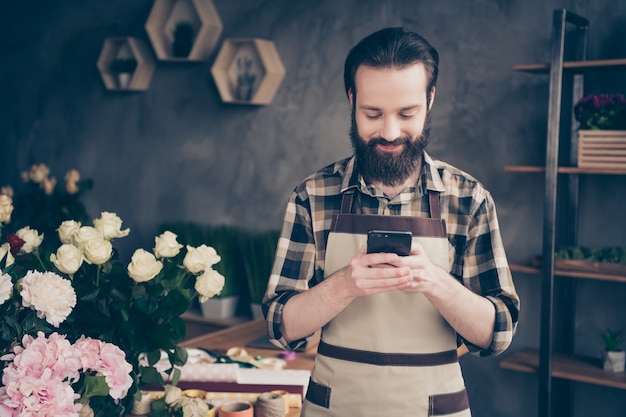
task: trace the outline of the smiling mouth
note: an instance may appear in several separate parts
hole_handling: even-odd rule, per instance
[[[401,149],[405,146],[404,145],[403,143],[378,143],[376,146],[377,149],[384,152],[393,152]]]

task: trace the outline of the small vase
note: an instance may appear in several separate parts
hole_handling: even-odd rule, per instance
[[[626,355],[626,351],[603,351],[603,370],[617,373],[625,371]]]
[[[216,297],[210,299],[200,304],[203,317],[213,319],[225,319],[234,317],[236,310],[239,296],[233,294],[232,296]]]
[[[127,89],[130,85],[131,74],[129,73],[119,73],[118,76],[118,85],[120,89]]]
[[[250,306],[253,319],[257,319],[264,318],[264,317],[262,309],[262,304],[253,302],[249,304],[251,305]]]

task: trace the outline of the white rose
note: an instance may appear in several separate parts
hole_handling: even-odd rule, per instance
[[[164,388],[165,399],[165,403],[169,405],[173,405],[177,404],[181,401],[182,397],[182,390],[179,388],[175,386],[170,385],[166,385]]]
[[[4,194],[0,194],[0,223],[9,223],[13,209],[12,200],[10,196]]]
[[[70,281],[52,272],[40,272],[31,270],[27,272],[26,276],[19,281],[21,290],[22,304],[26,307],[30,307],[37,311],[38,318],[44,318],[47,322],[56,327],[68,317],[76,303],[76,295]]]
[[[11,185],[7,185],[0,187],[0,194],[5,195],[12,198],[14,194],[14,191]]]
[[[36,183],[40,183],[49,175],[50,171],[46,165],[42,163],[43,164],[36,164],[32,165],[28,174],[28,179]]]
[[[7,267],[11,266],[14,262],[14,258],[11,252],[10,242],[5,242],[4,244],[0,245],[0,262],[6,257],[5,267]]]
[[[187,248],[187,253],[183,260],[183,264],[187,270],[193,274],[200,273],[209,269],[215,264],[219,262],[221,258],[217,253],[214,248],[204,245],[195,248],[188,245]]]
[[[57,181],[56,178],[49,178],[47,177],[42,180],[40,185],[46,195],[52,195],[56,186]]]
[[[105,239],[110,239],[124,237],[128,235],[130,231],[130,229],[121,230],[122,220],[114,213],[106,212],[102,212],[100,218],[93,221],[95,228],[101,232]]]
[[[81,226],[81,223],[73,220],[67,220],[63,221],[57,230],[60,241],[63,243],[69,244],[74,243],[74,235],[77,233]]]
[[[137,249],[132,256],[131,261],[127,268],[130,277],[137,282],[144,282],[153,279],[161,270],[163,266],[162,262],[158,261],[153,254],[142,249]]]
[[[56,254],[50,254],[50,260],[61,272],[72,275],[79,269],[83,262],[83,255],[80,249],[71,244],[62,244],[57,250]]]
[[[209,410],[208,403],[198,398],[189,398],[189,400],[182,404],[183,414],[184,417],[203,417],[207,415]]]
[[[224,286],[225,278],[218,272],[212,269],[207,269],[203,274],[197,277],[194,287],[196,291],[200,294],[200,302],[204,302],[216,295],[220,294],[220,293]]]
[[[101,265],[108,261],[111,257],[113,253],[113,248],[112,243],[108,240],[98,238],[87,241],[83,249],[85,257],[88,262],[92,264]]]
[[[0,306],[6,301],[11,298],[12,295],[13,285],[11,276],[7,274],[2,274],[0,277]]]
[[[25,226],[17,231],[15,234],[21,239],[25,242],[21,249],[20,248],[20,253],[31,253],[39,247],[43,240],[44,235],[39,233],[35,230],[30,228],[29,226]]]
[[[73,241],[76,246],[80,248],[84,248],[87,243],[88,242],[95,239],[103,239],[102,233],[95,228],[90,226],[80,226],[73,236]]]
[[[155,242],[154,253],[157,258],[170,258],[176,256],[180,251],[183,246],[177,242],[177,235],[170,231],[166,231],[158,237],[155,237]]]

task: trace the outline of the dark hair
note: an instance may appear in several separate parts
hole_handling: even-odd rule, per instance
[[[351,91],[355,97],[355,75],[359,66],[366,66],[374,68],[403,68],[416,63],[423,63],[430,77],[427,94],[436,86],[439,59],[437,50],[424,38],[417,33],[401,27],[382,29],[367,36],[354,46],[347,55],[344,67],[344,80],[346,95]]]

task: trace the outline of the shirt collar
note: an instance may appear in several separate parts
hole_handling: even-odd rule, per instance
[[[419,183],[426,183],[426,190],[441,192],[446,191],[443,182],[439,173],[435,166],[434,160],[425,152],[423,152],[424,158],[422,174],[420,179],[418,182],[418,188],[421,188]],[[368,190],[365,182],[362,176],[356,168],[356,157],[353,155],[348,161],[346,165],[342,182],[341,193],[343,193],[350,189],[357,190],[366,194],[371,194]]]

